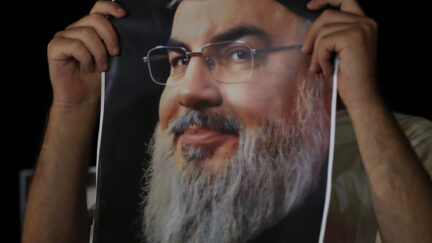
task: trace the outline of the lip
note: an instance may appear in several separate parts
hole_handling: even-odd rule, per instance
[[[178,140],[181,144],[185,144],[203,146],[216,146],[222,143],[228,139],[235,137],[238,135],[214,129],[205,128],[197,125],[193,125],[183,131],[182,133],[178,134]]]

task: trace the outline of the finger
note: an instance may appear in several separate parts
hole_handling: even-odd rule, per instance
[[[324,43],[320,49],[319,47],[317,54],[316,53],[317,58],[316,59],[319,66],[318,70],[319,69],[321,69],[324,76],[328,76],[332,74],[333,70],[332,56],[334,52],[335,47],[335,43]]]
[[[327,35],[333,32],[339,31],[350,28],[352,26],[358,22],[350,23],[343,23],[335,22],[337,23],[332,23],[325,25],[320,26],[312,31],[307,33],[303,47],[304,50],[309,49],[307,50],[313,51],[317,45],[317,43],[322,37]]]
[[[319,34],[320,29],[324,26],[330,25],[336,23],[355,23],[365,21],[367,21],[365,17],[358,16],[334,10],[326,10],[312,25],[308,30],[306,34],[304,43],[302,49],[303,53],[310,54],[313,50],[314,44],[318,34]]]
[[[320,46],[320,41],[329,37],[333,33],[341,32],[350,28],[356,24],[346,23],[337,23],[333,24],[330,24],[322,27],[319,31],[314,42],[314,53],[312,54],[311,65],[311,71],[316,73],[322,70],[324,74],[331,74],[333,69],[331,61],[330,63],[323,62],[319,62],[319,60],[324,60],[325,58],[323,54],[319,49],[321,45]],[[331,50],[330,53],[325,53],[331,55],[328,57],[330,60],[332,52],[335,50]],[[321,58],[319,58],[320,56],[321,54]]]
[[[333,70],[332,55],[335,53],[341,54],[346,47],[346,46],[350,44],[343,40],[347,37],[346,36],[348,31],[344,30],[339,31],[335,31],[323,36],[317,44],[314,51],[311,63],[310,71],[314,73],[318,73],[318,72],[322,71],[325,76],[332,74]]]
[[[78,28],[73,28],[69,30],[60,32],[57,35],[60,37],[80,40],[85,46],[91,54],[96,65],[101,72],[106,71],[108,67],[107,56],[106,50],[104,45],[102,41],[94,29],[90,27],[76,27]]]
[[[116,33],[111,23],[103,15],[95,13],[97,14],[91,14],[84,17],[66,28],[68,30],[73,28],[84,27],[90,27],[94,29],[98,35],[100,39],[104,42],[105,46],[108,51],[110,55],[115,56],[119,54],[119,49],[118,38]]]
[[[90,12],[90,14],[98,13],[106,16],[110,15],[114,16],[118,18],[124,17],[126,13],[125,9],[120,6],[120,4],[110,1],[97,1],[93,7]]]
[[[363,16],[365,16],[365,14],[363,10],[359,4],[356,0],[311,0],[307,5],[307,7],[311,10],[317,10],[322,8],[326,6],[327,5],[340,8],[341,11],[347,12]]]
[[[90,53],[84,44],[79,40],[60,37],[56,37],[49,43],[48,48],[48,54],[49,60],[65,62],[66,61],[77,61],[80,65],[82,70],[86,73],[93,73],[95,69],[94,66],[92,57]]]
[[[365,16],[365,14],[363,10],[359,4],[356,0],[342,0],[342,3],[340,7],[342,11],[348,12],[356,14],[363,16]]]
[[[332,72],[333,68],[331,63],[331,59],[333,52],[335,48],[335,43],[330,41],[328,38],[323,38],[318,44],[317,48],[316,46],[316,51],[314,51],[312,58],[310,70],[313,73],[318,73],[322,71],[322,73],[326,76],[330,75]]]

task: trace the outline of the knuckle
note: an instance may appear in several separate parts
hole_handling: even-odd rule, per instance
[[[363,38],[365,36],[365,32],[364,27],[362,24],[359,24],[357,25],[352,28],[351,29],[349,33],[352,38],[356,39]]]
[[[68,30],[74,27],[75,25],[75,23],[71,23],[73,24],[69,24],[65,29],[66,30]]]
[[[351,46],[355,46],[364,45],[367,41],[369,39],[369,35],[367,31],[365,31],[364,26],[358,25],[349,30],[348,32],[348,36],[349,40],[347,44]]]
[[[84,47],[83,43],[79,40],[73,39],[71,41],[70,39],[70,44],[71,48],[75,50],[75,51],[79,51],[83,49]]]
[[[332,40],[332,33],[323,33],[321,37],[320,38],[321,42],[324,43],[328,42]]]
[[[318,29],[317,30],[317,37],[320,38],[321,38],[327,35],[329,31],[328,30],[330,27],[331,29],[331,24],[326,24],[322,26]]]
[[[356,32],[359,32],[364,33],[368,31],[369,27],[370,26],[366,23],[362,22],[358,22],[358,24],[357,22],[353,28]]]
[[[97,0],[95,3],[95,5],[102,5],[106,4],[107,1],[103,0]]]
[[[105,13],[112,13],[116,11],[116,9],[120,8],[121,7],[120,4],[117,3],[113,1],[99,1],[101,0],[97,1],[93,7],[90,12],[90,14],[97,13],[101,14],[101,12]]]
[[[87,26],[93,24],[96,20],[97,22],[99,18],[98,16],[102,14],[96,13],[91,13],[86,15],[74,23],[68,26],[67,29],[68,29],[81,26]]]
[[[360,22],[359,21],[359,25],[360,25],[367,31],[376,31],[378,27],[378,26],[377,22],[374,19],[366,17]]]
[[[378,24],[374,19],[368,18],[367,21],[368,25],[372,28],[372,30],[376,31],[378,28]]]
[[[110,2],[110,5],[109,5],[112,10],[115,10],[122,7],[121,6],[119,3],[115,2]]]
[[[324,10],[320,17],[324,18],[325,17],[331,14],[328,12],[331,10],[327,9],[325,10]]]
[[[49,42],[47,46],[47,50],[49,54],[56,46],[56,41],[57,40],[53,39],[50,41]]]
[[[322,18],[328,18],[330,16],[334,15],[335,10],[330,9],[326,9],[326,11],[325,9],[321,15]]]
[[[94,12],[95,10],[100,9],[104,4],[105,6],[105,1],[97,0],[99,1],[96,1],[92,8],[90,12]]]
[[[371,26],[371,24],[367,23],[362,23],[357,26],[359,30],[358,31],[362,33],[361,37],[366,38],[372,36],[373,36],[376,31],[375,27]]]
[[[374,19],[370,18],[367,18],[368,22],[371,26],[375,26],[375,27],[379,25],[377,23]]]
[[[59,32],[55,33],[53,39],[55,39],[63,37],[64,33],[64,31],[57,31]]]
[[[82,35],[88,38],[93,36],[95,35],[95,31],[93,27],[85,26],[86,27],[81,27],[80,31]]]
[[[91,14],[87,15],[87,19],[88,18],[92,21],[100,21],[100,20],[105,18],[104,15],[100,14],[102,13],[94,12],[96,13],[89,13]]]
[[[56,49],[59,43],[59,40],[63,38],[61,35],[62,34],[56,33],[52,39],[48,42],[47,46],[47,50],[49,53],[55,49]]]

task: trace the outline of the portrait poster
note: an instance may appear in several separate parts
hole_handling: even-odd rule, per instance
[[[117,0],[127,10],[127,16],[121,19],[109,18],[118,34],[121,55],[110,58],[110,70],[102,75],[102,94],[97,166],[97,195],[91,240],[96,243],[104,242],[324,242],[330,197],[336,96],[334,87],[336,76],[325,77],[309,73],[307,62],[309,57],[301,52],[302,41],[308,28],[320,12],[312,12],[306,9],[307,1],[189,0],[180,1],[136,0]]]

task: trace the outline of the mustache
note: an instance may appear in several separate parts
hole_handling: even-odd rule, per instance
[[[237,134],[244,130],[237,118],[223,114],[212,113],[200,111],[192,110],[187,110],[187,112],[183,115],[174,121],[170,122],[168,131],[176,135],[182,134],[183,132],[191,126],[196,125],[208,129],[216,130],[220,131],[224,133]]]

